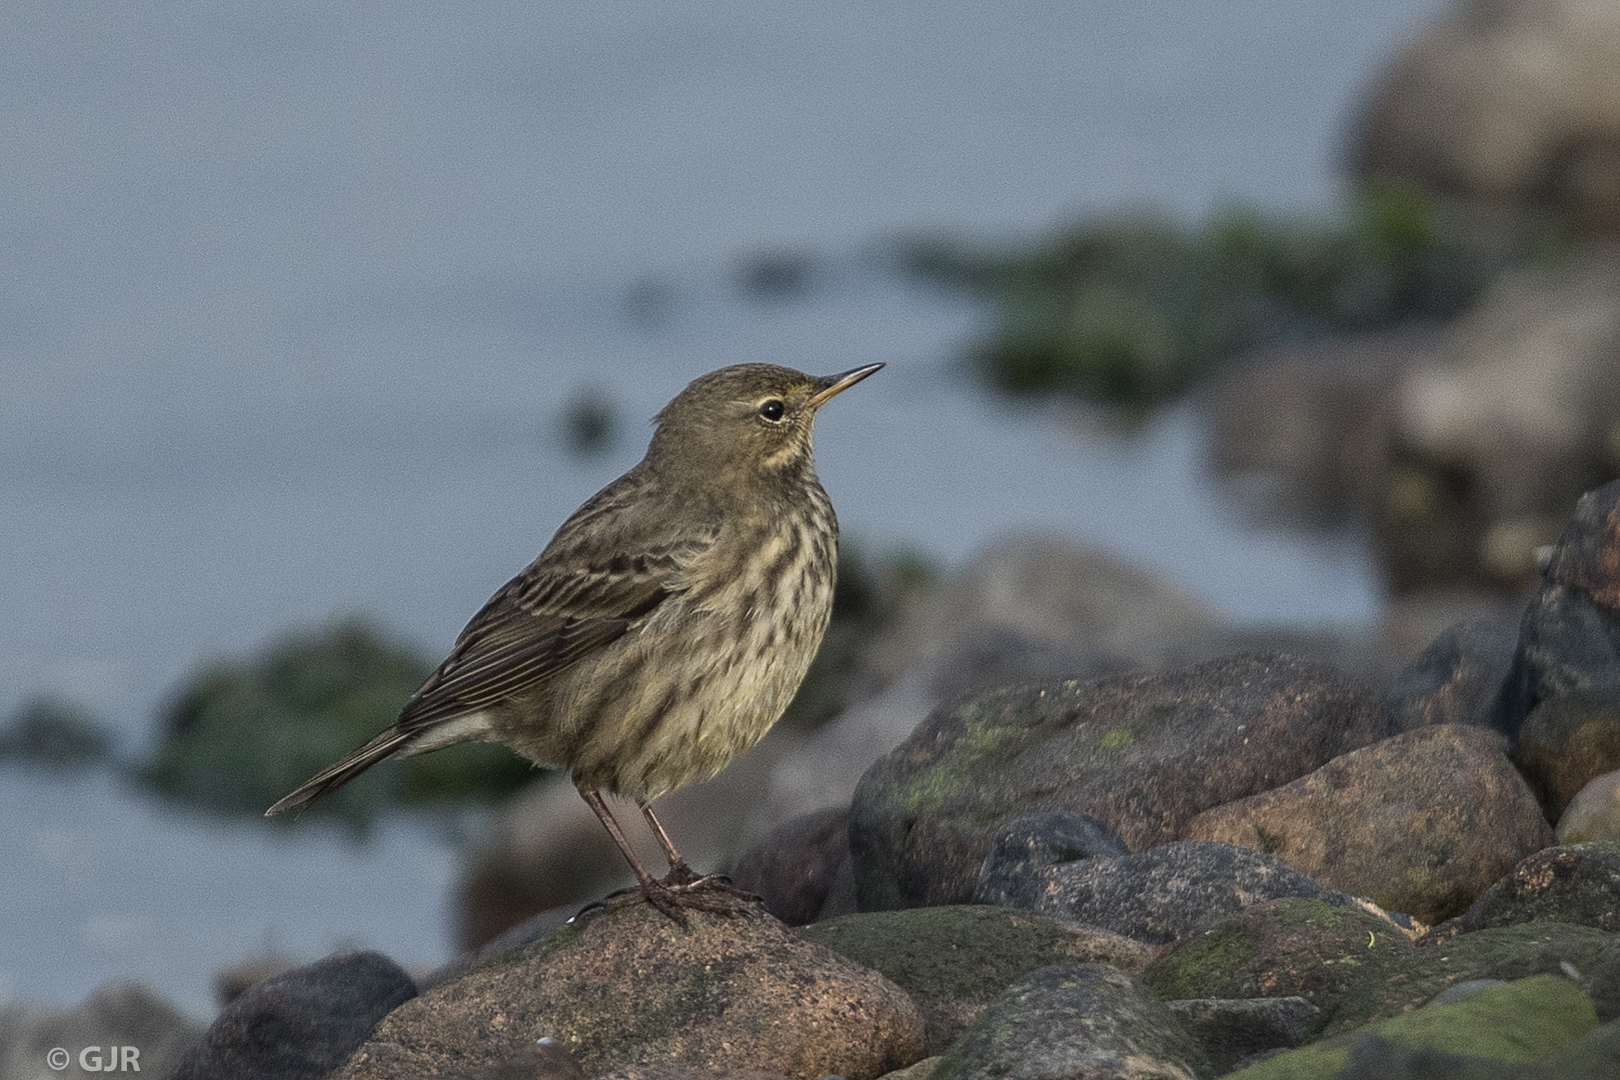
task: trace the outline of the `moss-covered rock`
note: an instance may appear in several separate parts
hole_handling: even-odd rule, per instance
[[[1094,963],[1045,967],[1018,980],[996,997],[942,1058],[930,1080],[1001,1080],[1008,1077],[1136,1078],[1162,1080],[1189,1080],[1208,1071],[1208,1058],[1169,1008],[1149,995],[1137,980],[1114,968]]]
[[[1401,1048],[1424,1048],[1502,1062],[1533,1062],[1561,1050],[1598,1026],[1592,1003],[1573,982],[1543,974],[1484,991],[1456,1003],[1415,1010],[1341,1036],[1294,1050],[1229,1075],[1232,1080],[1313,1080],[1337,1076],[1349,1058],[1353,1039],[1373,1037]]]
[[[1142,972],[1153,957],[1151,947],[1116,934],[1025,912],[979,905],[965,905],[850,915],[802,927],[798,934],[862,965],[878,971],[909,992],[923,1014],[929,1051],[937,1054],[947,1047],[998,993],[1029,972],[1054,964],[1083,962],[1108,964],[1134,975]]]
[[[1583,987],[1613,959],[1620,937],[1593,928],[1548,922],[1463,934],[1432,947],[1417,948],[1385,921],[1363,912],[1330,907],[1317,901],[1287,900],[1258,905],[1213,924],[1202,934],[1174,945],[1149,966],[1142,980],[1163,999],[1302,996],[1321,1010],[1311,1025],[1315,1036],[1334,1035],[1420,1007],[1454,984],[1477,979],[1520,979],[1534,975],[1575,973]]]
[[[1334,907],[1317,899],[1287,899],[1256,905],[1222,920],[1168,948],[1143,974],[1144,983],[1161,999],[1302,997],[1321,1010],[1310,1023],[1314,1035],[1335,1027],[1342,1012],[1354,1017],[1352,1023],[1361,1024],[1373,1009],[1361,1001],[1374,992],[1366,987],[1380,985],[1413,951],[1410,941],[1386,920],[1356,909]]]
[[[861,779],[850,812],[851,857],[863,911],[969,902],[998,827],[1031,810],[1069,811],[1095,817],[1136,852],[1178,838],[1185,824],[1201,811],[1270,789],[1310,772],[1335,756],[1389,735],[1389,718],[1371,694],[1333,669],[1282,655],[1237,655],[1168,673],[1133,674],[999,690],[937,709],[904,743],[872,765]]]
[[[1620,841],[1591,841],[1548,848],[1523,859],[1511,872],[1480,896],[1464,915],[1438,932],[1454,929],[1466,931],[1547,921],[1584,925],[1607,931],[1620,931]]]

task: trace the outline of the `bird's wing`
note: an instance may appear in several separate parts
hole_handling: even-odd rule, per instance
[[[674,541],[635,544],[633,536],[622,536],[611,545],[591,545],[570,520],[537,562],[501,589],[465,627],[450,655],[403,709],[395,727],[410,732],[484,708],[552,677],[580,659],[611,644],[684,586],[685,568],[718,540],[718,521],[711,522]]]

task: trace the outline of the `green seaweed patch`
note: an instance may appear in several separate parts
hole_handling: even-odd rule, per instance
[[[1118,729],[1107,732],[1099,741],[1098,746],[1103,750],[1112,750],[1123,749],[1132,745],[1136,740],[1135,734],[1127,729]]]

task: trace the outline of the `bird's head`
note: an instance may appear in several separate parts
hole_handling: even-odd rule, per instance
[[[784,475],[813,462],[812,433],[815,414],[831,398],[885,366],[878,362],[828,377],[811,376],[789,368],[765,364],[745,364],[720,369],[695,379],[656,416],[657,429],[648,456],[677,468],[701,470],[712,475],[739,469]]]

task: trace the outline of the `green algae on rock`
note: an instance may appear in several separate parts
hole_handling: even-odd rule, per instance
[[[844,916],[800,928],[799,934],[889,978],[909,993],[924,1017],[929,1052],[939,1054],[979,1015],[986,1003],[1018,979],[1039,968],[1060,963],[1091,962],[1108,964],[1138,976],[1153,958],[1153,948],[1116,934],[1023,911],[979,905],[962,905]]]

